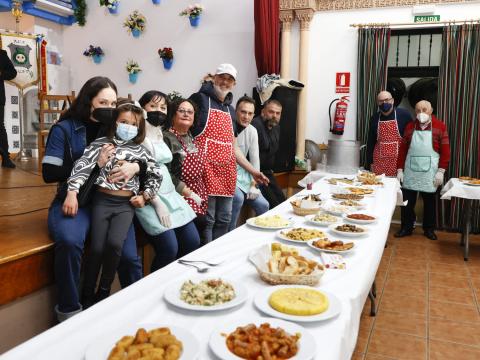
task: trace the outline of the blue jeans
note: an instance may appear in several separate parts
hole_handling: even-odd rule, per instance
[[[204,238],[207,243],[220,237],[228,232],[228,228],[231,221],[232,209],[232,197],[214,196],[208,196],[208,205],[206,217],[206,226],[204,232]]]
[[[75,311],[80,308],[79,296],[79,285],[81,264],[85,241],[88,235],[90,227],[90,207],[79,208],[77,215],[73,217],[64,216],[62,210],[62,202],[58,201],[54,201],[49,209],[48,220],[48,229],[55,243],[55,252],[54,267],[55,277],[58,293],[57,297],[58,305],[58,310],[63,313],[67,313]],[[141,262],[137,254],[136,243],[133,225],[129,228],[122,252],[122,257],[119,265],[118,272],[122,287],[125,287],[142,278],[142,269]]]
[[[155,256],[152,262],[151,269],[151,273],[167,265],[177,259],[197,249],[200,245],[200,237],[193,220],[185,225],[171,230],[168,230],[158,235],[148,237],[155,251]]]
[[[232,209],[232,218],[229,227],[229,232],[235,229],[237,224],[240,211],[244,203],[250,206],[254,210],[256,215],[258,216],[268,211],[269,209],[269,204],[267,200],[260,194],[255,200],[250,199],[246,199],[246,195],[237,185],[235,192],[233,200]]]

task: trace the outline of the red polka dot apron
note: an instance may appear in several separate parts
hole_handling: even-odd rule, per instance
[[[203,179],[204,163],[201,152],[198,148],[198,146],[194,149],[189,149],[185,143],[182,137],[175,129],[171,128],[170,131],[176,136],[180,143],[185,154],[186,154],[182,164],[182,169],[181,180],[194,192],[203,200],[200,206],[190,198],[185,198],[185,199],[191,207],[195,213],[204,215],[206,213],[208,202],[208,197]],[[194,143],[196,146],[196,142],[194,139]]]
[[[211,103],[209,97],[209,109],[207,121],[204,130],[195,139],[199,147],[199,150],[203,153],[205,161],[204,182],[209,196],[219,196],[232,197],[235,191],[236,181],[236,161],[233,147],[234,137],[232,123],[231,113],[211,108]]]
[[[397,172],[397,162],[400,144],[402,138],[399,132],[396,115],[396,110],[395,113],[395,120],[380,121],[380,118],[378,122],[377,142],[374,149],[373,158],[372,170],[376,175],[384,174],[391,177],[396,176]]]

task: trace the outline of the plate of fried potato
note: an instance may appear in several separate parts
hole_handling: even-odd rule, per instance
[[[230,320],[216,327],[212,333],[209,341],[209,345],[214,354],[219,358],[223,360],[254,359],[264,359],[267,357],[262,357],[262,346],[267,352],[271,359],[279,359],[308,360],[313,358],[316,352],[316,340],[306,329],[297,324],[274,318],[255,317],[234,321]]]
[[[121,331],[115,331],[115,333],[94,342],[88,346],[85,356],[85,360],[117,360],[129,358],[155,359],[182,360],[198,359],[200,348],[200,344],[196,337],[188,330],[174,325],[158,324],[139,324],[137,325],[128,327]]]
[[[347,253],[353,250],[355,244],[352,242],[344,242],[339,240],[335,240],[331,241],[327,239],[322,239],[318,240],[311,240],[307,242],[308,246],[317,251],[327,252],[332,253]]]
[[[317,284],[324,273],[324,268],[322,264],[301,254],[298,249],[277,243],[264,245],[250,254],[249,259],[256,268],[261,279],[270,284],[292,284],[313,285]]]
[[[300,244],[306,244],[307,241],[314,239],[319,239],[327,237],[325,233],[319,230],[313,228],[299,227],[297,228],[291,228],[280,230],[276,232],[276,236],[281,239],[286,241],[295,243]]]

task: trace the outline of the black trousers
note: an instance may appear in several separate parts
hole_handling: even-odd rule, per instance
[[[8,150],[9,150],[7,134],[5,126],[4,111],[5,108],[4,105],[0,105],[0,154],[3,156],[1,157],[8,156]]]
[[[419,193],[422,197],[424,205],[423,218],[423,230],[435,230],[436,206],[436,192],[432,193],[420,192],[412,190],[402,188],[403,198],[404,201],[408,200],[408,204],[401,207],[401,225],[402,229],[409,231],[413,230],[416,218],[415,210],[415,206],[417,199]]]
[[[281,189],[276,181],[275,177],[272,171],[263,171],[264,174],[270,181],[268,186],[262,185],[259,187],[263,196],[265,197],[269,204],[271,209],[285,201],[286,199]]]
[[[95,290],[97,278],[101,268],[102,272],[100,279],[99,287],[106,290],[109,290],[113,281],[120,259],[124,242],[127,236],[127,233],[132,223],[134,214],[134,209],[129,201],[131,197],[125,196],[117,196],[104,193],[97,191],[94,195],[92,203],[91,226],[91,243],[90,252],[86,258],[84,286],[84,293],[91,295]]]

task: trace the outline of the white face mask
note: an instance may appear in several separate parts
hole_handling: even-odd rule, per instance
[[[425,124],[429,122],[430,120],[430,115],[429,115],[425,113],[419,113],[418,115],[417,113],[417,118],[421,124]]]

